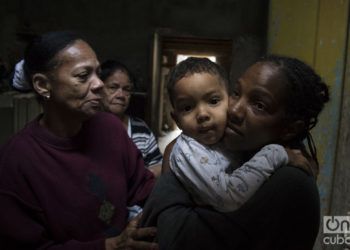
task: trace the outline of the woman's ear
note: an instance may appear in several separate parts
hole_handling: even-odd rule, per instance
[[[37,73],[32,76],[33,87],[37,93],[45,99],[47,100],[50,99],[50,93],[51,87],[50,82],[47,76],[43,74],[39,73]]]
[[[295,137],[305,129],[305,122],[301,120],[298,120],[291,123],[286,127],[282,136],[282,140],[285,141],[289,141]]]

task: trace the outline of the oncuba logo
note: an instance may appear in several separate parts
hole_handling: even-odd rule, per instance
[[[350,216],[324,216],[323,221],[323,233],[328,234],[349,234],[350,232]]]
[[[323,232],[325,235],[323,238],[323,243],[326,245],[336,245],[349,246],[350,244],[350,216],[324,216],[323,221]],[[345,248],[343,249],[347,249],[349,248]]]

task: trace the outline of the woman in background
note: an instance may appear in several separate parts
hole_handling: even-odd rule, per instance
[[[153,172],[156,177],[157,177],[161,174],[162,156],[155,137],[153,133],[142,119],[129,115],[126,112],[129,106],[131,96],[134,86],[134,79],[129,69],[123,64],[117,61],[112,60],[108,60],[101,64],[101,72],[100,76],[105,85],[104,88],[104,92],[103,105],[106,110],[119,117],[128,133],[129,136],[141,152],[146,166],[149,170]]]

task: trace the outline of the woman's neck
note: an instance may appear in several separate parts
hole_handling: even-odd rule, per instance
[[[40,125],[46,128],[50,131],[57,136],[65,138],[69,138],[74,136],[78,134],[81,129],[83,123],[83,119],[80,118],[82,117],[77,117],[77,115],[71,116],[67,115],[67,112],[62,112],[55,110],[55,111],[44,108],[44,112],[42,117],[39,122]]]

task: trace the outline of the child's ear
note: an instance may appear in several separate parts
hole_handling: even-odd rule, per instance
[[[282,136],[282,140],[285,141],[289,141],[295,137],[305,129],[305,122],[301,120],[298,120],[293,122],[286,127]]]
[[[50,97],[50,92],[51,88],[50,81],[46,75],[39,73],[37,73],[32,76],[33,87],[37,93],[45,99],[49,99]]]
[[[176,112],[172,111],[171,110],[170,114],[172,118],[175,122],[177,126],[181,131],[182,129],[182,127],[180,123],[177,115]]]

